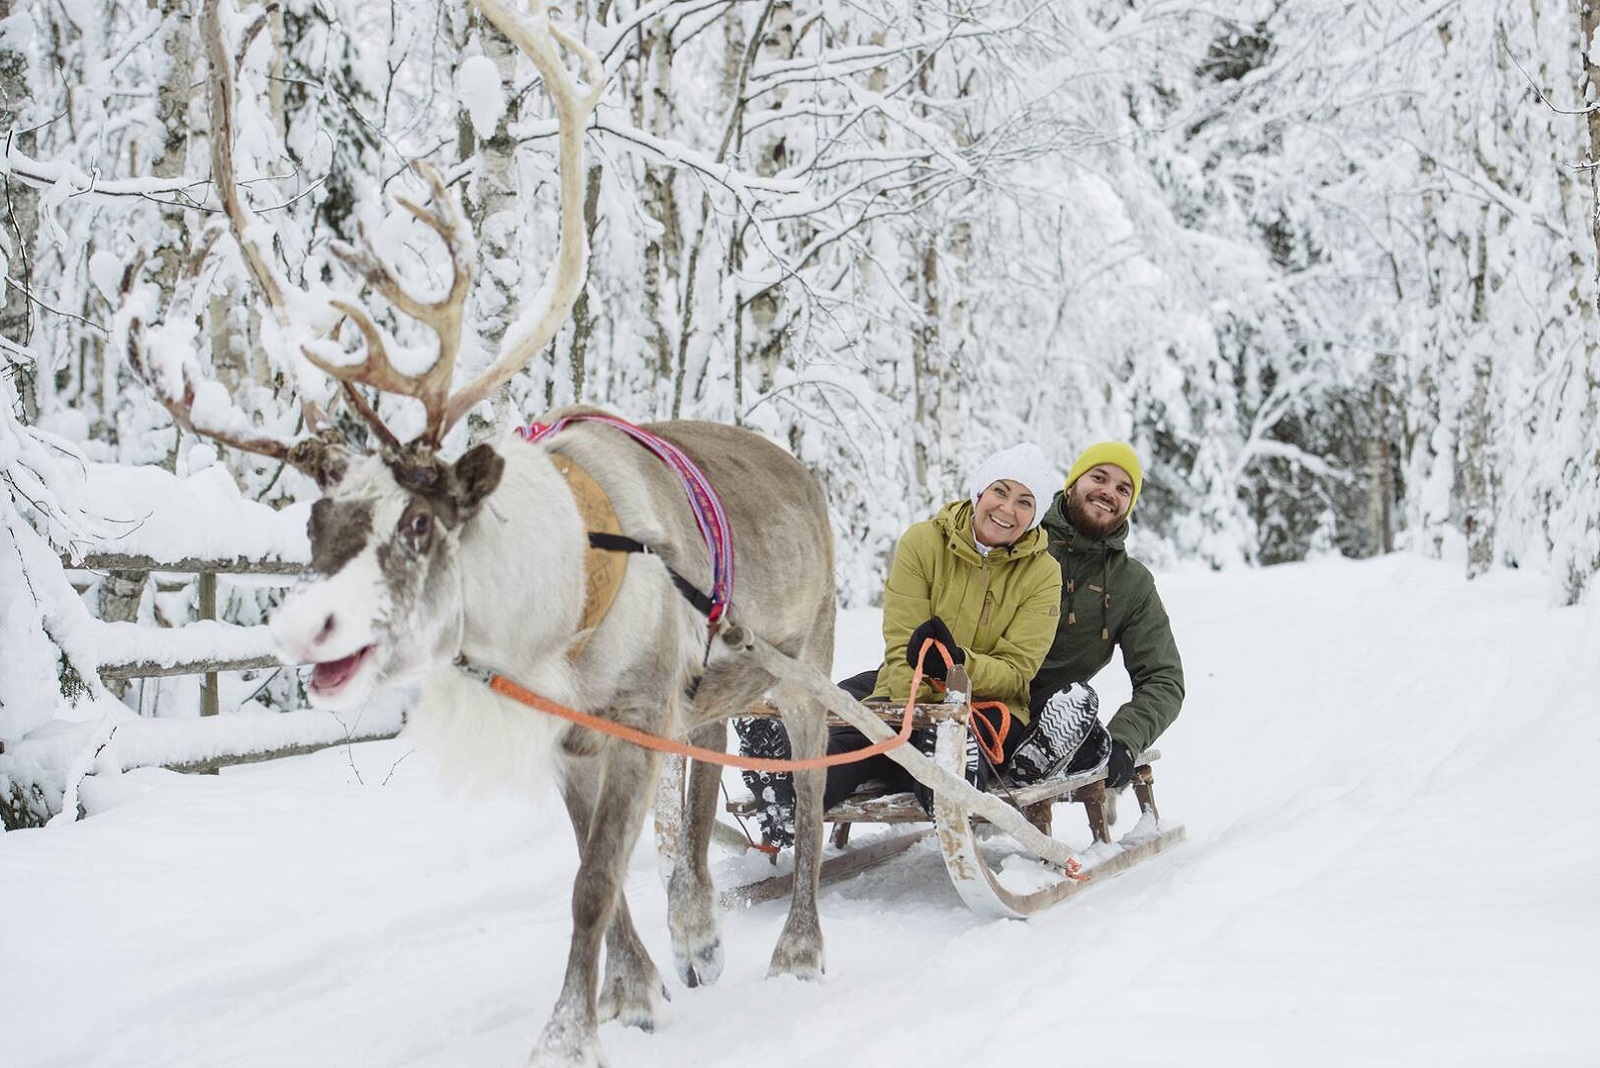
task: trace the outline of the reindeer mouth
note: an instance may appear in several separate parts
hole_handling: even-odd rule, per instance
[[[323,698],[331,697],[346,686],[371,656],[377,646],[369,644],[349,656],[315,664],[308,688],[315,696]]]

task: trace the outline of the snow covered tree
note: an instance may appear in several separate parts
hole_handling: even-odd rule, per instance
[[[1105,436],[1131,440],[1148,464],[1136,531],[1143,552],[1225,566],[1404,548],[1455,558],[1472,573],[1507,565],[1549,568],[1556,600],[1578,600],[1600,569],[1600,356],[1593,3],[1433,5],[1372,0],[1038,4],[1014,0],[867,7],[830,0],[588,1],[562,15],[603,58],[613,84],[587,131],[589,272],[570,322],[530,368],[466,424],[454,446],[559,403],[598,402],[641,419],[680,416],[743,422],[789,444],[825,481],[840,542],[840,590],[851,603],[876,595],[886,554],[905,525],[961,491],[965,468],[990,448],[1031,437],[1064,468],[1080,447]],[[552,129],[532,68],[462,4],[223,0],[107,6],[100,21],[14,0],[0,6],[0,117],[6,125],[3,350],[20,425],[103,460],[185,466],[190,447],[123,364],[135,320],[177,362],[220,381],[255,426],[293,432],[301,400],[335,396],[298,347],[333,320],[321,298],[359,287],[330,250],[364,223],[389,256],[426,285],[445,279],[384,198],[414,186],[411,159],[436,161],[476,219],[483,270],[468,315],[462,372],[480,370],[537,295],[534,264],[552,244]],[[281,504],[311,491],[277,465],[238,455],[228,460],[245,490]],[[417,416],[407,403],[368,396],[405,433]],[[410,327],[380,312],[380,324],[409,346]]]

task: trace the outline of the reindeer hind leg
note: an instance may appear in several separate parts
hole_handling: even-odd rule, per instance
[[[724,967],[724,956],[718,904],[708,865],[709,840],[715,817],[721,770],[717,765],[696,761],[691,768],[685,813],[668,888],[670,929],[676,969],[683,982],[691,988],[716,982]],[[696,728],[689,736],[693,745],[720,750],[726,743],[726,724],[720,720]]]
[[[770,962],[768,976],[789,975],[804,979],[819,979],[824,973],[823,939],[817,905],[823,837],[823,797],[826,772],[820,768],[795,772],[795,867],[790,909]],[[799,687],[786,687],[781,683],[772,689],[772,698],[782,712],[795,758],[821,757],[826,747],[825,711],[822,706],[799,692]]]
[[[821,978],[825,966],[823,938],[817,904],[824,834],[823,804],[826,770],[814,769],[795,773],[796,814],[795,819],[795,868],[790,910],[769,964],[769,975],[791,975],[804,979]],[[821,757],[826,747],[826,709],[797,686],[777,684],[770,694],[782,712],[795,757]],[[816,601],[815,614],[796,659],[826,676],[832,667],[836,608],[831,589]]]

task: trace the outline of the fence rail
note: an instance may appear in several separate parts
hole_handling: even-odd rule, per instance
[[[156,573],[193,574],[197,576],[197,615],[200,622],[217,620],[218,575],[227,574],[281,576],[287,580],[303,571],[307,561],[273,558],[255,559],[239,556],[227,559],[190,557],[166,560],[145,555],[95,552],[77,558],[63,557],[64,568],[99,572],[120,571],[149,574]],[[189,657],[171,661],[149,656],[104,662],[95,666],[102,681],[201,674],[200,715],[213,716],[220,713],[219,672],[279,667],[279,658],[266,652],[235,656]],[[173,636],[188,628],[171,628]]]
[[[273,654],[239,658],[208,658],[199,660],[164,663],[148,660],[102,664],[96,669],[102,680],[127,680],[150,677],[164,677],[194,674],[206,674],[209,679],[220,672],[250,670],[282,666],[279,658]],[[209,712],[202,710],[203,715],[216,714],[215,710]]]
[[[113,570],[209,574],[225,573],[234,574],[297,575],[308,567],[308,561],[273,558],[255,559],[240,556],[226,559],[187,557],[170,560],[161,560],[150,556],[96,552],[76,558],[62,557],[63,566],[69,569],[92,570]]]

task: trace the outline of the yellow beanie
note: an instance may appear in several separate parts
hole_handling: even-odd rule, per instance
[[[1130,446],[1120,442],[1109,441],[1095,444],[1085,449],[1074,462],[1067,476],[1065,485],[1069,489],[1085,472],[1101,464],[1112,464],[1123,469],[1132,480],[1133,490],[1128,511],[1130,515],[1142,489],[1142,467],[1138,458]]]

